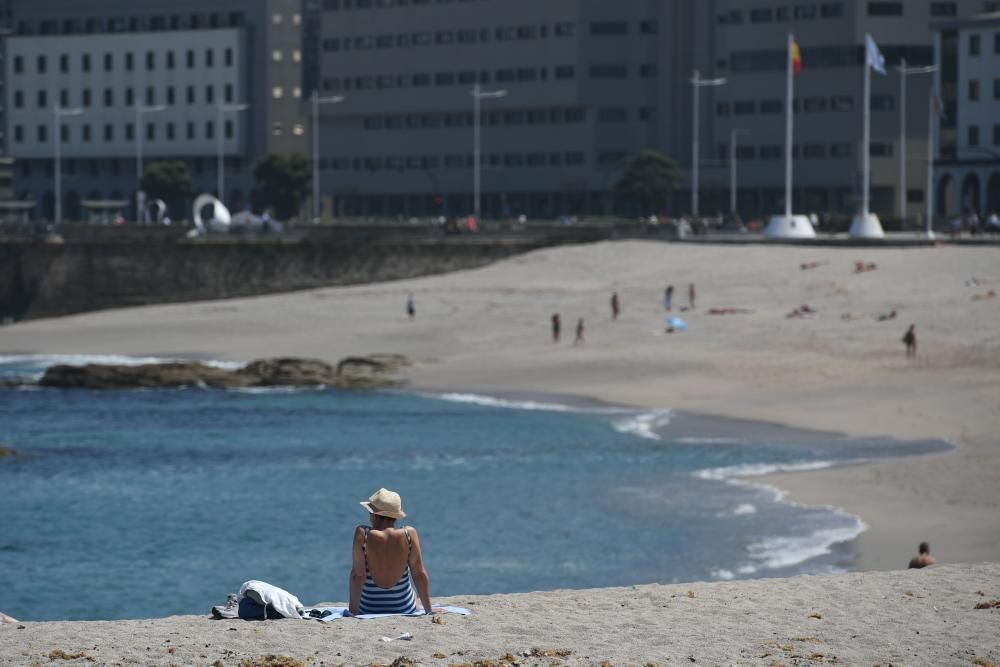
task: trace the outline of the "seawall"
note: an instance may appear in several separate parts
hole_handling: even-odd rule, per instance
[[[424,226],[394,226],[363,225],[317,228],[307,231],[254,237],[226,236],[197,239],[184,239],[182,229],[141,227],[125,228],[101,227],[60,228],[59,237],[0,239],[0,321],[17,321],[119,307],[248,296],[320,287],[386,281],[479,267],[504,258],[551,245],[598,241],[611,235],[598,228],[550,228],[509,233],[446,235]]]

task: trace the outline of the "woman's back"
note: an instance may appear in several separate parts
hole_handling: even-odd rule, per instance
[[[380,530],[366,527],[367,533],[364,544],[364,550],[368,574],[377,586],[384,588],[388,588],[396,584],[405,573],[408,567],[412,546],[411,540],[406,528],[388,528]]]

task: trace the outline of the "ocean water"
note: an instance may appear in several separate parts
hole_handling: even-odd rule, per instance
[[[292,591],[305,603],[347,600],[352,529],[368,517],[358,503],[382,485],[402,493],[408,523],[420,531],[434,595],[480,594],[829,572],[851,567],[852,541],[865,527],[860,519],[835,508],[797,506],[776,490],[753,483],[754,476],[778,470],[812,469],[947,448],[942,442],[849,441],[816,435],[799,444],[751,432],[738,437],[671,431],[684,417],[667,409],[655,411],[564,404],[555,399],[515,400],[466,394],[354,393],[326,390],[216,391],[198,389],[106,392],[33,389],[0,391],[0,441],[19,453],[0,461],[0,610],[22,619],[117,619],[205,613],[248,579],[261,579]],[[36,374],[56,359],[49,357],[0,357],[0,375]]]

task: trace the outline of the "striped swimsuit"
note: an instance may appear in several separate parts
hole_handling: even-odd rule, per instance
[[[363,545],[365,560],[366,577],[360,600],[360,613],[365,614],[411,614],[417,612],[416,602],[411,584],[409,561],[409,551],[406,567],[400,578],[395,584],[388,588],[379,587],[373,580],[368,566],[366,545],[370,528],[365,527],[365,535]],[[412,552],[412,542],[408,531],[404,528],[403,531]]]

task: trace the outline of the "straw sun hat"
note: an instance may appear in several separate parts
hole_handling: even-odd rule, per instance
[[[360,504],[367,509],[370,513],[396,519],[404,518],[407,515],[402,510],[401,498],[399,494],[381,487],[377,492],[372,495],[367,501],[361,501]]]

